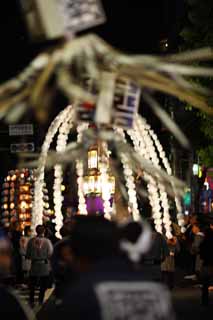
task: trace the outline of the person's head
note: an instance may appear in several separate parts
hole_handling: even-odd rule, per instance
[[[20,226],[18,221],[14,221],[11,225],[11,230],[14,231],[20,231]]]
[[[195,233],[195,235],[201,231],[201,228],[199,224],[198,223],[194,223],[192,227],[192,231],[194,235]]]
[[[31,229],[30,226],[25,226],[24,230],[24,234],[26,237],[30,237],[31,233]]]
[[[42,225],[37,225],[36,230],[37,237],[38,236],[44,236],[45,232],[45,227]]]
[[[145,253],[146,254],[150,248],[152,243],[152,231],[149,225],[145,221],[141,222],[130,221],[130,222],[125,225],[121,226],[120,227],[120,247],[122,252],[124,252],[128,259],[130,261],[135,264],[136,263],[137,265]]]
[[[60,280],[61,277],[67,276],[67,273],[65,276],[65,273],[67,270],[73,273],[73,256],[72,252],[71,239],[70,241],[69,237],[58,242],[54,247],[54,248],[53,254],[51,258],[51,263],[53,274],[56,280]]]
[[[45,224],[44,230],[45,228],[44,234],[46,238],[51,239],[53,235],[54,235],[52,231],[47,224],[46,226]]]
[[[188,225],[190,223],[190,219],[191,219],[190,215],[184,215],[184,221],[185,225]]]
[[[122,239],[126,239],[130,242],[135,244],[142,231],[142,227],[139,223],[135,222],[131,222],[124,226],[125,227],[120,228],[120,238]]]
[[[167,239],[167,244],[170,245],[175,246],[177,242],[177,238],[175,236],[171,237],[173,238]]]
[[[192,215],[190,219],[190,224],[192,225],[197,224],[198,219],[197,215]]]
[[[72,232],[72,230],[74,227],[76,219],[77,216],[73,216],[71,219],[65,222],[60,230],[60,235],[61,233],[62,238],[70,236]]]
[[[74,226],[72,230],[71,237],[71,247],[73,255],[73,261],[75,268],[79,271],[84,271],[91,267],[99,261],[105,259],[110,259],[118,255],[119,250],[119,246],[118,239],[119,238],[117,226],[112,222],[100,216],[86,216],[80,215],[76,217]]]

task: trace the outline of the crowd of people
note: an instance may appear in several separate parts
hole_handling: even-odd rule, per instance
[[[86,216],[76,215],[65,221],[60,231],[62,240],[55,238],[54,224],[37,225],[36,236],[32,236],[30,228],[26,227],[23,233],[20,232],[18,223],[14,223],[9,229],[0,229],[0,297],[0,313],[10,314],[13,305],[13,312],[17,312],[17,319],[31,319],[35,305],[35,289],[39,287],[39,310],[36,315],[37,319],[68,319],[86,319],[91,317],[96,320],[115,319],[138,319],[138,315],[143,315],[143,319],[174,319],[174,313],[171,301],[170,292],[176,284],[175,277],[177,269],[182,268],[187,276],[189,275],[201,285],[201,303],[206,306],[209,302],[209,290],[213,277],[213,220],[203,220],[195,215],[186,217],[186,231],[184,235],[180,233],[177,225],[173,224],[174,234],[173,239],[167,239],[155,230],[154,222],[150,219],[147,223],[129,222],[123,225],[119,225],[100,216]],[[29,307],[20,302],[18,298],[10,288],[29,288]],[[51,286],[53,291],[49,299],[44,302],[45,292]]]

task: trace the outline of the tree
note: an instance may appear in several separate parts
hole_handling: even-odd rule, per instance
[[[180,50],[192,49],[196,49],[202,47],[213,47],[213,0],[185,0],[187,4],[188,8],[188,15],[186,25],[180,34],[184,41],[180,46]],[[204,114],[198,111],[196,116],[200,118],[200,131],[203,136],[203,140],[200,145],[197,149],[197,154],[199,157],[201,162],[208,167],[213,166],[213,118]],[[204,80],[197,80],[201,85],[203,84],[207,85],[210,89],[213,88],[213,78],[209,78]],[[187,106],[188,110],[192,106]]]

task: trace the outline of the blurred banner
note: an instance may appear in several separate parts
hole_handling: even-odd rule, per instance
[[[57,0],[57,4],[59,7],[63,17],[65,23],[65,27],[66,33],[75,33],[95,26],[104,23],[106,19],[102,5],[100,0]]]
[[[51,40],[61,38],[65,36],[72,37],[75,33],[98,25],[104,23],[106,19],[102,5],[100,0],[20,0],[23,13],[24,14],[28,29],[33,40]]]

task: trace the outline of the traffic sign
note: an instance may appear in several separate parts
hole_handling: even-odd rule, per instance
[[[9,135],[12,136],[20,136],[33,135],[34,133],[34,131],[33,124],[16,124],[14,125],[9,125]]]
[[[11,144],[10,147],[10,152],[13,153],[30,152],[34,152],[35,150],[35,146],[33,142],[28,142],[30,143],[21,143]]]

